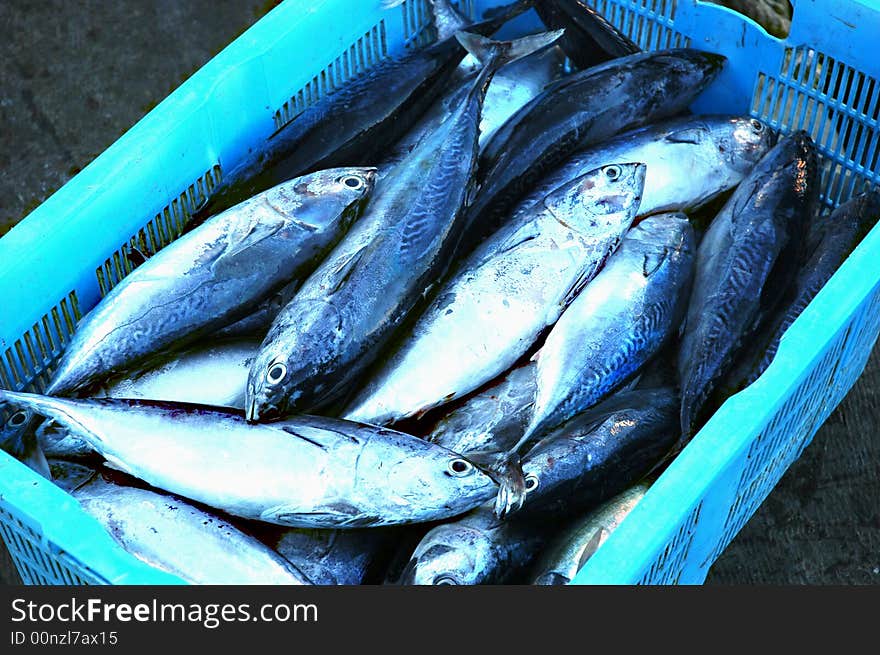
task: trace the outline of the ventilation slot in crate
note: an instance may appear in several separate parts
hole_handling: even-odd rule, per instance
[[[877,167],[880,151],[878,121],[880,114],[880,83],[850,66],[812,48],[801,46],[796,48],[786,48],[779,75],[759,72],[753,96],[752,114],[784,133],[797,129],[805,129],[818,145],[823,157],[821,188],[823,201],[830,209],[876,184],[880,178]]]
[[[672,539],[666,546],[659,557],[642,577],[637,584],[644,585],[678,584],[693,541],[702,506],[700,502],[690,513]]]
[[[329,65],[312,78],[303,88],[298,91],[275,112],[274,121],[276,131],[282,128],[320,99],[342,86],[350,79],[359,75],[388,56],[385,21],[383,20],[351,45]]]
[[[107,582],[80,564],[70,561],[68,556],[61,552],[55,553],[50,552],[51,546],[46,545],[44,538],[37,534],[0,505],[0,534],[15,564],[24,584],[63,585],[107,584]]]
[[[836,403],[833,379],[841,365],[840,360],[850,333],[848,328],[839,333],[810,374],[795,390],[769,423],[766,429],[753,441],[746,458],[746,463],[741,474],[734,503],[730,507],[721,538],[711,558],[712,562],[723,551],[767,496],[789,466],[803,451],[810,439],[830,413]]]
[[[216,165],[202,175],[135,234],[96,269],[96,274],[102,298],[108,294],[121,280],[141,263],[144,256],[150,257],[181,235],[193,213],[206,201],[213,190],[221,181],[222,173],[220,166]]]
[[[690,39],[674,29],[677,0],[588,0],[586,4],[597,10],[612,24],[644,50],[649,51],[690,46]]]
[[[38,321],[3,353],[0,359],[0,388],[17,391],[42,392],[48,384],[50,370],[64,350],[81,317],[80,309],[75,290],[71,292]],[[4,422],[8,417],[4,410],[3,415]]]
[[[854,384],[864,367],[880,332],[880,288],[878,288],[863,302],[861,307],[856,311],[847,331],[846,337],[841,345],[840,362],[832,377],[832,385],[834,392],[833,403],[839,402]]]

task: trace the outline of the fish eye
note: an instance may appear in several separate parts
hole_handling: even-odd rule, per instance
[[[764,129],[764,127],[763,123],[762,123],[756,119],[752,119],[750,122],[752,127],[757,133],[761,133]]]
[[[534,474],[528,474],[525,478],[525,489],[527,493],[533,491],[538,488],[539,484],[539,478]]]
[[[451,474],[456,477],[463,477],[470,474],[474,469],[473,465],[465,459],[457,458],[449,462],[448,469]]]
[[[267,381],[271,384],[276,384],[282,381],[286,375],[287,371],[287,368],[285,364],[281,362],[276,362],[271,364],[267,372]]]
[[[12,415],[9,420],[8,424],[13,427],[18,427],[22,425],[26,422],[27,416],[26,412],[23,410],[19,410]]]
[[[346,187],[353,190],[357,190],[361,189],[365,186],[366,182],[362,177],[355,175],[346,175],[339,178],[338,181]]]
[[[613,181],[619,178],[621,171],[620,167],[613,165],[605,167],[604,171],[607,178]]]
[[[448,575],[440,575],[433,580],[433,585],[437,586],[442,585],[458,585],[459,583],[452,576]]]

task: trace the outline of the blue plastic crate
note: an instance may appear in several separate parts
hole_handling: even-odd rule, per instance
[[[286,0],[190,78],[85,169],[0,240],[0,387],[40,391],[81,316],[130,270],[129,245],[151,254],[181,234],[192,208],[248,150],[320,96],[390,54],[426,43],[428,14],[425,0],[409,0],[395,10],[381,11],[380,0]],[[753,386],[729,399],[665,472],[643,500],[576,577],[575,583],[698,583],[859,376],[880,330],[880,230],[874,229],[787,332],[772,365]],[[786,132],[802,128],[812,133],[824,156],[823,199],[830,209],[877,180],[880,63],[873,54],[873,37],[880,33],[880,2],[873,0],[797,0],[790,36],[774,39],[752,21],[722,7],[693,0],[587,0],[647,50],[689,45],[727,55],[730,65],[693,108],[699,112],[749,113]],[[166,583],[177,580],[127,555],[73,499],[8,456],[0,452],[0,530],[25,583]],[[504,30],[509,36],[536,28],[539,19],[530,11]],[[497,0],[461,0],[471,16],[501,3]]]

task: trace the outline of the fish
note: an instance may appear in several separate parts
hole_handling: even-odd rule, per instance
[[[678,367],[682,391],[681,430],[689,439],[701,427],[711,409],[708,402],[716,387],[730,370],[737,354],[752,335],[762,306],[774,305],[773,299],[788,285],[802,251],[801,239],[817,201],[818,187],[817,149],[809,135],[802,130],[780,140],[740,184],[710,224],[698,248],[694,284],[679,352]]]
[[[461,454],[506,451],[513,447],[523,435],[531,417],[531,410],[536,389],[536,363],[528,362],[515,367],[455,408],[443,415],[432,428],[425,439]]]
[[[161,401],[174,401],[243,409],[245,389],[249,369],[262,341],[252,338],[208,341],[169,355],[150,368],[107,379],[91,390],[91,398],[133,398]],[[89,459],[94,456],[94,451],[87,443],[54,421],[40,423],[35,412],[27,409],[18,409],[6,423],[14,430],[13,420],[18,425],[29,423],[36,425],[35,434],[45,456],[51,458]]]
[[[530,8],[531,2],[520,1],[500,8],[484,21],[472,22],[454,10],[446,0],[430,0],[429,5],[439,43],[386,58],[317,99],[289,122],[278,129],[239,161],[228,163],[221,161],[224,171],[223,179],[192,217],[195,224],[264,190],[301,175],[327,168],[379,162],[388,144],[398,140],[435,101],[466,54],[454,35],[464,29],[488,37],[510,20]]]
[[[152,490],[114,483],[93,470],[92,479],[81,483],[68,473],[59,482],[67,482],[69,492],[85,513],[96,519],[121,547],[136,558],[163,571],[177,576],[189,584],[268,585],[306,585],[312,582],[285,559],[253,537],[241,531],[225,519],[201,509],[179,498]],[[61,469],[78,466],[63,462]]]
[[[523,490],[504,484],[499,491],[494,509],[498,518],[535,516],[561,521],[593,509],[655,471],[678,446],[681,439],[678,418],[680,404],[679,395],[671,388],[637,389],[617,394],[552,431],[532,447],[522,459]]]
[[[597,550],[617,528],[641,500],[650,488],[650,483],[642,482],[621,493],[574,522],[548,544],[534,566],[532,584],[539,585],[562,585],[569,584]]]
[[[623,163],[600,167],[557,188],[515,221],[508,222],[474,251],[439,290],[433,302],[401,340],[400,345],[342,413],[347,419],[385,425],[420,414],[472,391],[509,369],[532,345],[546,328],[554,324],[578,291],[593,278],[618,245],[634,219],[639,206],[645,178],[645,164]]]
[[[800,266],[793,285],[788,287],[779,307],[772,311],[739,356],[733,369],[722,386],[727,390],[718,402],[752,384],[766,369],[774,359],[782,337],[816,295],[880,218],[880,194],[875,190],[858,195],[838,207],[828,216],[815,216],[810,230],[811,244],[804,261]]]
[[[692,283],[696,247],[694,234],[686,216],[680,213],[655,215],[645,219],[630,230],[605,266],[564,311],[549,333],[537,354],[536,391],[531,420],[523,438],[546,432],[596,404],[634,377],[648,361],[652,359],[679,329],[686,310]]]
[[[370,584],[381,577],[381,573],[390,559],[390,551],[400,536],[398,528],[383,528],[364,530],[335,530],[298,528],[285,530],[272,540],[272,548],[299,570],[315,585],[351,585]]]
[[[236,516],[289,527],[360,528],[439,520],[467,512],[492,497],[498,491],[494,481],[463,456],[409,435],[386,429],[329,418],[304,415],[269,424],[253,424],[234,411],[189,404],[122,399],[68,399],[0,390],[0,401],[27,407],[59,422],[87,442],[114,467],[153,486]]]
[[[548,29],[564,29],[565,33],[560,42],[561,47],[578,68],[586,69],[612,59],[642,52],[640,47],[610,23],[601,13],[590,7],[582,0],[541,0],[535,4],[535,10]]]
[[[493,514],[491,502],[458,519],[432,528],[417,545],[399,580],[401,585],[480,585],[505,583],[522,574],[533,561],[547,540],[547,527],[520,520],[499,521]]]
[[[528,211],[549,192],[564,183],[598,166],[623,161],[645,162],[647,168],[643,193],[638,212],[639,217],[665,212],[695,212],[739,184],[776,142],[777,133],[757,119],[730,115],[710,116],[685,116],[654,124],[624,133],[574,154],[561,165],[543,177],[516,205],[509,220],[515,220],[520,213]]]
[[[496,74],[489,85],[483,105],[480,122],[479,146],[481,150],[492,136],[511,116],[552,82],[562,77],[565,69],[565,56],[558,47],[552,46],[504,66]],[[479,72],[478,68],[462,75],[450,91],[443,96],[393,148],[391,153],[378,165],[380,176],[389,171],[410,153],[427,136],[435,131],[467,94]],[[474,59],[469,55],[467,59]]]
[[[551,44],[560,34],[540,34],[509,42],[497,42],[467,33],[459,33],[460,40],[486,64],[457,111],[379,182],[369,207],[356,226],[304,283],[295,296],[273,322],[249,375],[246,412],[249,421],[269,420],[295,412],[326,412],[334,402],[343,402],[353,382],[372,363],[410,313],[423,302],[428,289],[448,269],[450,256],[461,236],[463,212],[472,193],[473,175],[476,164],[478,127],[485,91],[500,66]]]
[[[682,48],[622,57],[565,77],[547,87],[542,93],[521,109],[497,131],[481,153],[478,178],[480,190],[468,213],[468,224],[473,226],[474,237],[490,232],[505,218],[515,202],[546,174],[564,162],[572,153],[598,143],[619,133],[674,116],[687,108],[695,99],[719,74],[726,61],[724,56],[689,48]]]
[[[341,168],[322,171],[292,180],[252,198],[219,215],[169,244],[123,279],[82,319],[58,364],[46,392],[50,395],[67,395],[107,377],[144,364],[151,356],[186,346],[215,329],[249,312],[258,302],[288,282],[309,272],[342,236],[361,211],[373,187],[376,168]]]

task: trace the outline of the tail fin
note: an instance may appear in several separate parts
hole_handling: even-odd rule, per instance
[[[470,32],[459,32],[455,35],[460,44],[484,66],[491,66],[496,69],[550,46],[562,36],[563,30],[553,31],[530,35],[511,41],[498,41]]]

